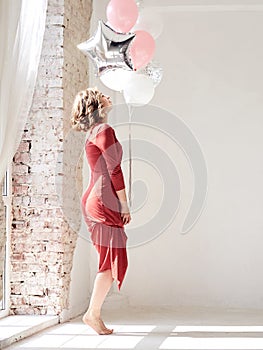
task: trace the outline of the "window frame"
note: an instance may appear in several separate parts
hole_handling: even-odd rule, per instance
[[[9,315],[10,313],[10,291],[11,293],[10,284],[10,244],[11,222],[11,217],[12,195],[12,180],[11,175],[12,163],[8,168],[5,174],[3,190],[1,194],[2,196],[5,207],[6,221],[6,235],[5,254],[5,258],[3,278],[3,309],[0,309],[0,319]]]

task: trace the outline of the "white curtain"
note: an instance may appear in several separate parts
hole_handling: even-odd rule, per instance
[[[45,27],[47,3],[47,0],[0,0],[0,182],[1,182],[6,170],[11,163],[14,155],[19,145],[30,108],[31,106],[40,58]]]

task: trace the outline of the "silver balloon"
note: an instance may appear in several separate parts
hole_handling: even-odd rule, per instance
[[[90,39],[76,46],[91,59],[95,66],[97,76],[99,76],[105,72],[112,69],[120,68],[129,70],[133,70],[133,66],[130,58],[128,54],[129,47],[136,34],[130,33],[125,34],[114,31],[110,26],[106,25],[103,21],[99,21],[97,30],[94,36]]]
[[[151,78],[153,82],[154,86],[154,87],[158,86],[162,79],[163,75],[163,70],[159,63],[159,62],[152,60],[154,61],[149,62],[146,66],[138,71],[138,73],[143,74]]]
[[[139,8],[143,7],[143,0],[136,0],[136,3]]]

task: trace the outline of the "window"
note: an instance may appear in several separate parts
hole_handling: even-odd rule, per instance
[[[11,202],[10,179],[10,170],[6,171],[6,172],[1,184],[0,201],[0,317],[3,317],[7,315],[9,311],[8,295],[9,287],[9,242],[10,224]]]

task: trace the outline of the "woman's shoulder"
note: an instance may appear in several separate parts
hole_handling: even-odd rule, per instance
[[[100,131],[108,129],[113,129],[111,125],[109,123],[103,122],[104,123],[100,123],[99,126],[98,131]]]
[[[97,131],[97,133],[104,132],[106,131],[110,133],[115,133],[114,129],[113,128],[110,124],[104,122],[102,123],[101,123]]]
[[[101,125],[96,134],[96,138],[99,139],[107,139],[109,143],[110,142],[117,142],[118,140],[114,129],[110,124],[106,123],[101,123],[104,125]]]

